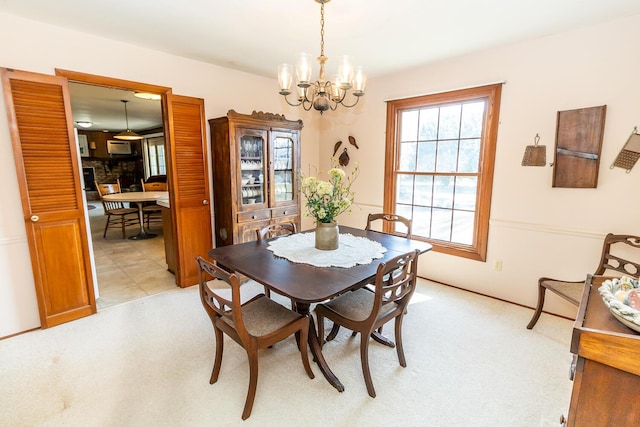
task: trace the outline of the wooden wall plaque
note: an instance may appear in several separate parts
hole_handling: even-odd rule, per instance
[[[597,188],[597,183],[604,129],[606,105],[602,106],[563,111],[557,113],[556,144],[554,166],[553,187],[578,188]]]

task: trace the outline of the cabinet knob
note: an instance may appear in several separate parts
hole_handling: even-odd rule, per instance
[[[254,219],[255,221],[256,217],[255,214],[254,216],[253,214],[252,219]]]
[[[283,215],[287,215],[287,211],[285,211],[287,210],[283,211]]]
[[[39,216],[35,215],[32,215],[30,218],[31,221],[34,222],[38,222],[39,220]]]
[[[202,201],[203,205],[208,205],[209,204],[208,199],[207,201],[206,199]]]

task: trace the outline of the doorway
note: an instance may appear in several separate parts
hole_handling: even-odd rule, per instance
[[[160,99],[138,98],[133,91],[73,82],[68,82],[73,120],[82,147],[86,147],[81,153],[81,167],[84,179],[83,194],[87,204],[91,239],[90,249],[93,254],[95,264],[96,304],[98,310],[176,288],[175,277],[169,270],[166,261],[162,223],[153,221],[148,224],[149,231],[157,236],[153,239],[131,240],[123,238],[119,226],[111,226],[104,232],[107,218],[94,183],[120,183],[122,192],[142,191],[141,181],[166,179],[166,157],[164,153],[164,127]],[[125,143],[117,140],[117,134],[130,128],[143,138],[126,142],[126,149],[113,150],[112,145],[121,148]],[[136,234],[139,225],[135,224],[125,230],[127,237]],[[127,104],[126,116],[122,105],[124,100]]]
[[[176,285],[183,287],[198,284],[198,270],[194,258],[205,255],[212,246],[210,196],[204,105],[204,99],[171,94],[171,88],[58,69],[55,76],[0,67],[0,75],[5,95],[15,159],[40,318],[42,329],[94,314],[96,305],[93,283],[93,261],[90,255],[87,218],[81,182],[82,175],[69,98],[68,83],[74,82],[161,94],[167,153],[167,181],[171,189],[168,206],[171,219],[171,247],[175,262]],[[49,176],[46,182],[41,179],[43,175]]]

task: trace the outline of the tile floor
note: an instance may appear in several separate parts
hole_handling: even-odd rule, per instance
[[[105,238],[102,237],[106,220],[101,202],[89,201],[89,205],[94,207],[89,209],[89,216],[96,267],[99,295],[97,302],[97,308],[102,309],[136,299],[166,291],[176,287],[174,275],[167,270],[161,224],[151,224],[150,232],[159,235],[154,238],[143,240],[135,240],[123,239],[119,226],[110,227]],[[126,231],[127,237],[136,234],[138,225],[134,227],[128,227]]]

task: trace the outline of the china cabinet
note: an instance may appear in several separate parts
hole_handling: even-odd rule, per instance
[[[254,111],[251,115],[241,114],[230,109],[226,116],[209,120],[213,161],[214,213],[216,247],[256,240],[256,230],[271,223],[292,222],[300,228],[300,210],[297,178],[300,170],[300,132],[303,125],[301,120],[291,121],[281,115]]]

